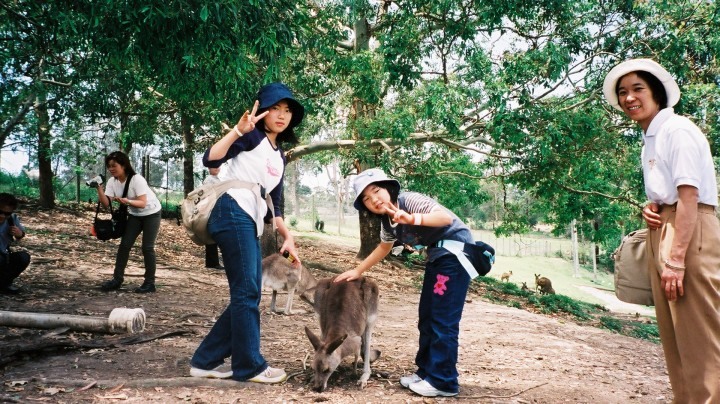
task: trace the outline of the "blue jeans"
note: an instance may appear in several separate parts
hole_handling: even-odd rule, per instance
[[[416,374],[436,388],[443,391],[455,393],[459,391],[458,374],[456,367],[458,354],[459,325],[470,281],[470,277],[454,255],[449,254],[440,257],[426,264],[424,280],[419,305],[419,317],[418,328],[420,333],[418,350],[415,361],[418,368]]]
[[[224,265],[230,289],[230,302],[195,352],[191,360],[192,367],[209,370],[223,364],[225,358],[231,357],[233,379],[243,381],[253,377],[265,370],[269,366],[260,352],[260,306],[262,274],[260,245],[254,220],[243,210],[231,196],[225,194],[218,199],[208,221],[208,231],[217,243],[224,258]]]

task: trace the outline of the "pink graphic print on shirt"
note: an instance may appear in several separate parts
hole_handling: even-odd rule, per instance
[[[274,177],[278,177],[281,175],[280,174],[279,170],[278,170],[271,165],[270,159],[267,159],[266,161],[266,165],[267,171],[269,175]]]
[[[438,274],[437,277],[437,281],[435,285],[434,286],[434,293],[441,295],[444,295],[445,290],[447,290],[447,286],[444,284],[450,279],[449,277],[444,275]]]

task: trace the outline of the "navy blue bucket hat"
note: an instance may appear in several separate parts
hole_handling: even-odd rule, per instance
[[[292,111],[292,118],[289,127],[292,128],[300,124],[304,117],[304,107],[294,98],[290,89],[285,84],[278,82],[265,85],[258,91],[257,99],[259,102],[259,113],[267,109],[281,101],[285,100],[289,104]]]

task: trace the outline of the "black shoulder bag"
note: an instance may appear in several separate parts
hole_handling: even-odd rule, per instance
[[[98,216],[101,203],[98,199],[93,227],[93,233],[98,239],[103,241],[120,238],[123,236],[126,226],[128,213],[126,205],[122,205],[114,212],[112,200],[109,201],[111,219],[99,219]],[[127,195],[132,175],[127,179],[122,196],[124,199]]]

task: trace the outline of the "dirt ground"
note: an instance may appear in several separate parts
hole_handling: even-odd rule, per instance
[[[420,271],[402,270],[383,262],[369,274],[380,283],[380,312],[372,345],[383,352],[372,368],[372,377],[363,391],[355,384],[359,376],[348,357],[329,381],[329,389],[321,394],[311,391],[310,344],[303,330],[306,325],[317,332],[319,328],[310,306],[296,298],[295,309],[301,312],[290,316],[269,313],[269,293],[264,293],[261,308],[262,353],[272,366],[285,368],[290,377],[284,384],[270,386],[224,380],[210,380],[189,378],[189,357],[229,300],[224,272],[204,268],[203,249],[192,244],[174,220],[163,220],[158,243],[157,293],[145,295],[131,293],[142,281],[142,258],[138,247],[133,252],[123,289],[105,294],[97,288],[100,282],[111,277],[118,241],[99,242],[88,235],[93,213],[60,210],[40,211],[26,205],[19,212],[29,233],[21,244],[32,252],[33,260],[30,268],[16,282],[24,288],[22,295],[11,296],[0,295],[0,310],[106,317],[114,307],[143,308],[147,316],[145,331],[139,334],[104,334],[79,332],[66,329],[48,330],[0,327],[0,402],[190,402],[194,403],[297,402],[367,403],[372,402],[433,402],[544,403],[573,402],[586,403],[671,402],[672,398],[660,345],[627,337],[558,317],[551,317],[486,302],[476,295],[469,294],[461,325],[459,364],[461,390],[459,398],[424,399],[399,386],[398,377],[412,372],[417,340],[416,320]],[[318,279],[353,267],[355,252],[345,247],[300,238],[301,257]],[[284,307],[285,295],[279,296],[279,307]]]

